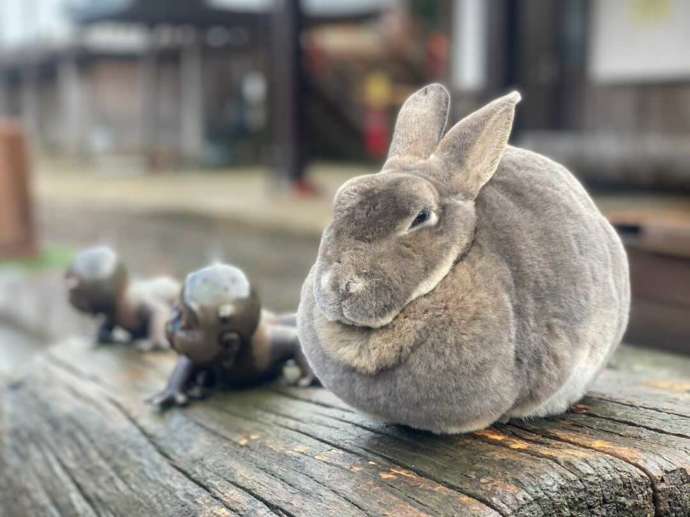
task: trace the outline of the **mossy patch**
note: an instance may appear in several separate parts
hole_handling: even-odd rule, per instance
[[[55,269],[61,269],[67,267],[73,258],[75,253],[73,249],[67,247],[57,246],[45,246],[37,256],[25,259],[0,260],[0,270],[5,269],[19,269],[33,271],[39,271]]]

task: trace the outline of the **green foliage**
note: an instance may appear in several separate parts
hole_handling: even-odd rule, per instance
[[[25,259],[9,260],[0,260],[0,270],[5,269],[14,269],[16,268],[31,271],[39,271],[65,268],[71,261],[75,253],[73,249],[59,246],[49,246],[45,248],[35,257]]]
[[[423,20],[423,24],[427,30],[439,29],[442,22],[441,18],[444,13],[443,6],[436,0],[412,0],[409,5],[410,10],[414,16],[417,16]]]

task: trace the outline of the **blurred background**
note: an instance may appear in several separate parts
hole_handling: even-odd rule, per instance
[[[386,153],[395,114],[407,95],[428,82],[441,81],[453,92],[452,121],[514,87],[523,93],[512,141],[566,163],[594,194],[595,200],[623,235],[631,258],[634,298],[628,343],[690,353],[690,42],[690,2],[675,0],[301,0],[1,0],[0,9],[0,377],[18,367],[48,343],[92,328],[67,307],[62,277],[65,266],[79,247],[106,243],[117,249],[135,276],[170,274],[180,277],[214,259],[225,259],[245,269],[257,284],[266,306],[278,310],[295,309],[301,283],[315,256],[320,232],[328,221],[333,191],[350,176],[376,171]]]

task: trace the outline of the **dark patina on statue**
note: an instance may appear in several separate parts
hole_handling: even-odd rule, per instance
[[[96,337],[97,343],[110,343],[116,341],[114,333],[117,328],[126,331],[130,342],[135,342],[140,349],[168,348],[165,332],[166,323],[170,317],[180,291],[180,284],[168,276],[139,281],[130,281],[127,269],[118,256],[110,247],[100,246],[86,249],[78,253],[65,274],[69,301],[76,310],[89,315],[103,318]]]
[[[253,385],[276,378],[280,375],[286,362],[292,358],[300,369],[300,375],[295,384],[306,386],[313,384],[316,380],[301,350],[297,332],[295,315],[276,316],[262,309],[257,293],[244,273],[236,267],[225,264],[214,264],[187,275],[180,297],[180,302],[167,326],[167,334],[171,347],[180,354],[177,363],[163,391],[148,400],[159,408],[186,404],[190,398],[202,398],[209,388],[216,386],[235,387]]]

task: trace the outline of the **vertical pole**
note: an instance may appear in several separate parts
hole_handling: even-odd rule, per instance
[[[199,32],[192,30],[184,42],[181,50],[180,63],[180,118],[181,128],[180,135],[181,139],[180,146],[182,154],[186,161],[194,164],[199,163],[202,156],[205,136],[205,122],[203,68],[203,47]]]
[[[38,85],[38,72],[37,65],[32,62],[28,62],[22,66],[20,86],[21,90],[21,119],[31,146],[35,149],[40,149],[41,145],[41,141],[39,129],[40,125],[39,119],[40,115],[40,111]]]
[[[554,121],[554,129],[567,130],[584,128],[584,107],[587,91],[587,46],[589,39],[589,2],[585,0],[566,0],[556,14],[558,23],[555,35],[560,67],[556,87],[556,105]]]
[[[140,128],[141,134],[141,152],[151,166],[154,161],[155,150],[157,142],[156,136],[157,124],[157,101],[156,97],[157,69],[157,34],[154,26],[147,29],[147,41],[141,57],[140,66],[140,82],[139,86],[141,107],[141,124]]]
[[[7,69],[3,67],[4,58],[3,53],[6,51],[4,47],[7,43],[1,35],[3,31],[7,30],[6,13],[4,9],[0,7],[0,118],[8,116],[10,111],[7,73],[8,73]]]
[[[34,0],[27,0],[21,3],[21,23],[25,39],[23,43],[28,50],[28,54],[20,66],[20,102],[21,118],[25,134],[31,146],[35,149],[40,149],[39,119],[40,113],[38,85],[38,61],[35,41],[38,37],[37,28],[37,15],[38,7]]]
[[[488,55],[489,39],[493,34],[489,27],[489,9],[498,2],[486,2],[482,0],[455,0],[451,13],[452,18],[451,49],[449,64],[451,78],[450,83],[454,96],[452,113],[456,115],[471,112],[482,104],[487,91],[491,87]]]
[[[81,150],[83,127],[83,115],[84,103],[76,52],[72,51],[68,53],[58,65],[58,84],[61,107],[62,129],[62,146],[65,153],[72,156],[78,155]]]
[[[488,7],[483,0],[457,0],[453,12],[453,26],[452,59],[451,68],[454,81],[453,87],[461,91],[477,91],[485,87],[487,79],[487,23]]]
[[[9,102],[9,90],[8,81],[6,77],[6,70],[0,69],[0,117],[7,117],[10,111]]]
[[[304,180],[305,157],[304,140],[304,82],[302,66],[301,36],[302,16],[300,0],[274,0],[271,18],[271,50],[272,72],[271,76],[272,116],[272,130],[274,150],[274,170],[276,178],[282,183],[299,184]]]

